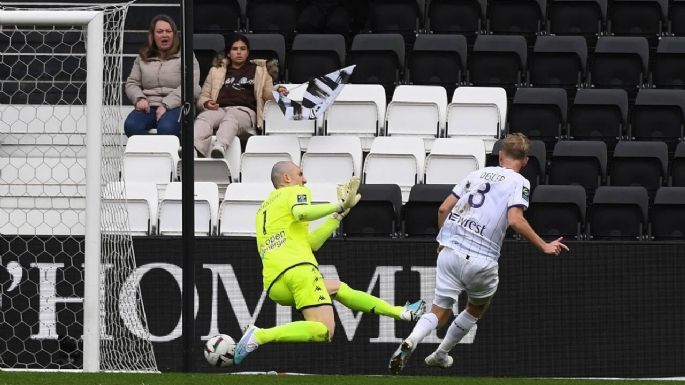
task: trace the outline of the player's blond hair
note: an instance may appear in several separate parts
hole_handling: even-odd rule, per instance
[[[524,134],[520,133],[512,133],[514,134],[509,134],[504,138],[501,149],[506,157],[511,159],[520,160],[524,159],[528,156],[529,146],[529,140]]]

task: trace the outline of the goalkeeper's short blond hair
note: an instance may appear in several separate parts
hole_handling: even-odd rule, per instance
[[[507,158],[518,160],[523,160],[528,156],[529,146],[529,140],[524,134],[520,133],[514,133],[512,134],[508,134],[504,139],[502,145],[501,150]]]

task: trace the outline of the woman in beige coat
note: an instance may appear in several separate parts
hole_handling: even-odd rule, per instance
[[[147,44],[141,49],[139,55],[136,59],[125,85],[126,94],[136,108],[125,119],[124,128],[127,136],[149,134],[151,129],[156,128],[159,135],[175,135],[180,136],[180,126],[179,119],[181,102],[181,64],[180,41],[176,25],[171,17],[164,15],[157,15],[152,20],[150,25]],[[193,71],[195,88],[192,92],[196,98],[200,92],[199,81],[199,63],[194,59]]]
[[[228,52],[226,58],[217,62],[210,70],[202,88],[197,104],[200,113],[196,119],[194,126],[194,144],[197,151],[204,157],[223,158],[228,147],[236,136],[245,133],[255,135],[262,125],[264,105],[267,100],[273,100],[273,80],[266,67],[266,60],[248,60],[249,52],[249,43],[246,37],[236,33],[227,43]],[[284,95],[288,93],[286,87],[278,86],[276,90]],[[211,137],[216,133],[216,144],[210,149]]]

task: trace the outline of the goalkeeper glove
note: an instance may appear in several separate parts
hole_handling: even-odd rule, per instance
[[[342,213],[343,211],[348,210],[355,206],[359,202],[361,198],[361,194],[357,193],[360,183],[360,179],[354,175],[347,183],[338,185],[336,190],[337,192],[338,204],[338,213]]]

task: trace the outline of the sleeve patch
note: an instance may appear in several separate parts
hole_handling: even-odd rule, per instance
[[[529,188],[528,188],[524,186],[522,189],[522,199],[526,201],[527,202],[529,202],[530,191]]]
[[[298,204],[303,203],[307,203],[307,195],[305,194],[298,194],[297,197],[297,202]]]

